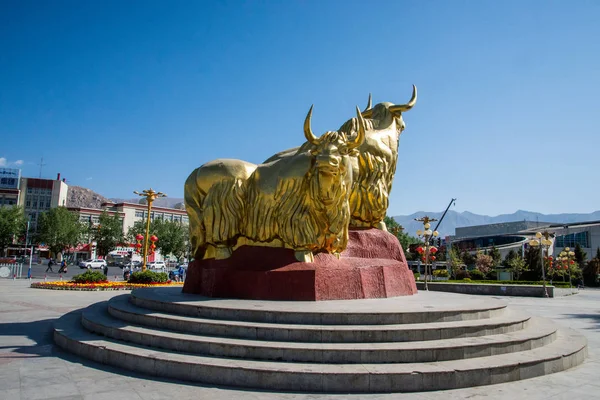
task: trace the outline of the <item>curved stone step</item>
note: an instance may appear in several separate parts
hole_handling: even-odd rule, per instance
[[[453,294],[435,293],[436,298],[444,298],[443,303],[434,303],[429,299],[433,297],[427,292],[421,292],[416,295],[391,298],[307,302],[219,299],[181,293],[181,288],[173,287],[134,289],[129,300],[136,306],[155,311],[210,319],[273,323],[327,325],[370,325],[427,323],[469,320],[490,318],[502,315],[507,307],[504,302],[493,299],[482,301],[465,300]]]
[[[292,362],[327,363],[341,364],[346,363],[404,363],[431,362],[489,356],[533,349],[550,343],[555,339],[556,327],[550,321],[534,318],[527,329],[505,334],[469,338],[449,339],[421,342],[340,343],[279,342],[216,337],[172,332],[132,325],[115,319],[106,312],[106,303],[99,303],[86,308],[82,314],[82,324],[86,329],[113,339],[169,350],[220,357],[224,357]]]
[[[520,330],[526,327],[529,317],[509,310],[499,317],[474,320],[412,324],[378,325],[318,325],[284,324],[238,321],[216,320],[205,318],[183,316],[163,313],[141,308],[129,302],[129,295],[123,295],[111,299],[108,304],[108,312],[115,318],[139,325],[180,332],[214,336],[259,340],[328,343],[398,342],[409,341],[421,341],[500,334]]]
[[[104,338],[85,330],[80,323],[81,313],[73,312],[62,316],[55,324],[54,339],[61,348],[94,361],[156,376],[213,384],[274,390],[353,393],[394,392],[405,392],[450,389],[500,383],[539,376],[568,369],[583,362],[587,350],[585,338],[570,329],[559,329],[555,341],[546,346],[531,350],[488,357],[428,363],[386,364],[320,364],[258,361],[182,354],[158,349],[122,343]]]

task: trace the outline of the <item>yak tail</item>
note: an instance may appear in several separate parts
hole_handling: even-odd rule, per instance
[[[234,245],[239,234],[244,215],[244,181],[240,179],[225,179],[212,185],[204,201],[204,206],[203,223],[205,228],[206,242],[216,246],[224,246],[229,247]]]
[[[184,188],[184,202],[189,221],[189,229],[192,253],[196,259],[202,259],[206,242],[205,239],[205,229],[203,223],[203,206],[205,195],[200,191],[196,181],[196,177],[198,169],[196,169],[190,174],[185,183]]]

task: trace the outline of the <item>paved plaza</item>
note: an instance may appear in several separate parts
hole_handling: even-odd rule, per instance
[[[52,342],[52,325],[55,320],[66,313],[126,292],[121,291],[101,292],[83,292],[30,289],[28,280],[0,280],[0,399],[263,399],[482,399],[600,399],[600,290],[586,289],[575,295],[551,299],[455,295],[457,302],[470,297],[482,302],[493,301],[507,302],[509,307],[532,315],[550,318],[560,325],[575,329],[587,338],[589,355],[583,365],[561,373],[511,383],[448,391],[403,394],[349,395],[334,395],[253,391],[186,383],[134,374],[128,371],[109,367],[76,357],[57,348]]]

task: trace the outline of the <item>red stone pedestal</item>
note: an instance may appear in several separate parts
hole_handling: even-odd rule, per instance
[[[190,264],[183,289],[183,293],[198,294],[211,297],[272,300],[322,300],[380,298],[415,294],[417,291],[412,271],[408,267],[401,247],[397,239],[389,233],[374,229],[350,231],[350,240],[347,248],[339,259],[329,254],[316,254],[313,264],[295,261],[294,250],[253,246],[243,246],[236,250],[230,258],[223,260],[208,259],[195,261]]]

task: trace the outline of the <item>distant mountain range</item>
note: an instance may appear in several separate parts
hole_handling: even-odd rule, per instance
[[[556,223],[571,223],[589,221],[600,220],[600,211],[584,214],[573,213],[553,214],[543,214],[535,212],[519,210],[511,214],[504,214],[496,216],[491,216],[475,214],[467,211],[459,212],[449,210],[438,229],[441,237],[455,234],[455,228],[460,227],[498,223],[525,221],[534,221]],[[422,229],[422,223],[416,221],[413,219],[422,217],[426,215],[439,220],[443,212],[428,212],[421,211],[408,215],[393,216],[394,220],[403,226],[406,233],[414,237],[417,229]],[[435,226],[436,222],[432,224],[432,230]]]
[[[184,202],[184,198],[167,197],[159,198],[154,201],[152,205],[163,207],[175,208],[176,205]],[[133,203],[139,203],[142,198],[138,197],[136,198],[125,199],[121,198],[111,198],[110,200],[116,203],[126,202]]]

